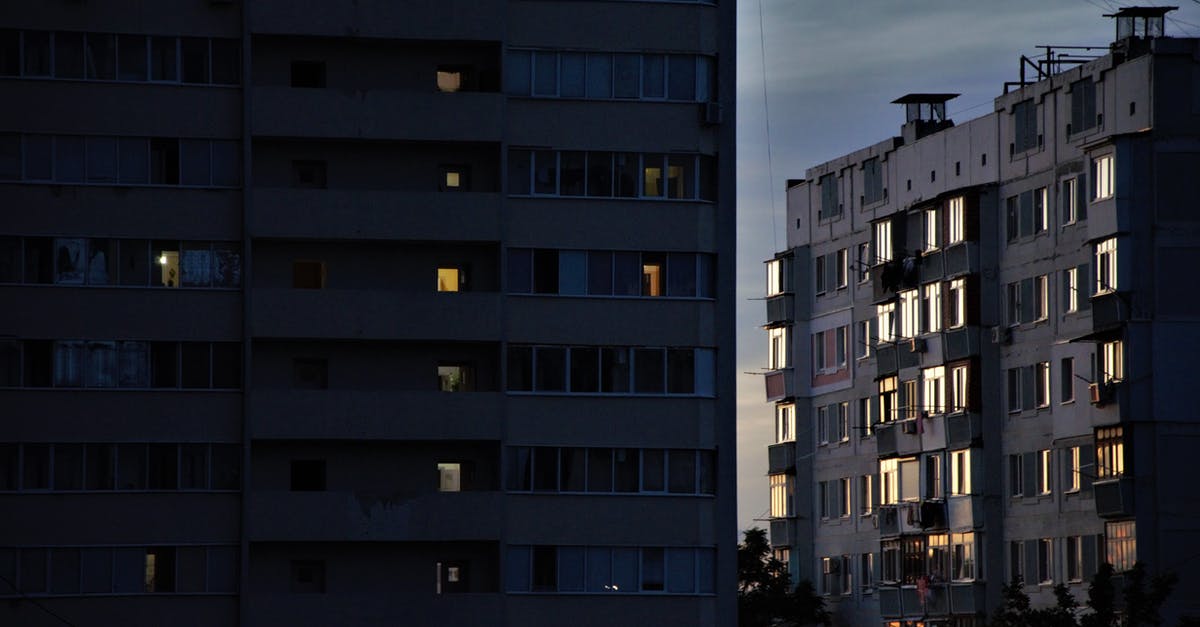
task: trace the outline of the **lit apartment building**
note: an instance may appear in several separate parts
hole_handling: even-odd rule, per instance
[[[734,3],[682,1],[403,0],[197,0],[191,2],[7,3],[0,10],[0,86],[7,112],[0,137],[0,297],[10,305],[0,317],[0,598],[0,625],[511,625],[732,624],[735,614],[735,530],[733,341],[734,211]]]
[[[1200,87],[1200,40],[1162,37],[1164,8],[1124,8],[1116,14],[1117,42],[1100,58],[1021,61],[1031,75],[1007,86],[990,114],[956,125],[944,113],[953,94],[911,94],[897,100],[908,114],[900,135],[809,169],[804,180],[788,182],[787,249],[767,262],[767,330],[771,346],[765,393],[776,409],[776,443],[769,447],[772,543],[798,578],[810,578],[827,598],[839,625],[979,625],[998,605],[1002,584],[1020,576],[1035,604],[1052,604],[1051,584],[1066,583],[1081,603],[1097,566],[1107,561],[1123,572],[1139,559],[1153,571],[1173,570],[1182,577],[1167,614],[1197,611],[1195,553],[1200,550],[1200,509],[1186,469],[1199,435],[1189,376],[1177,364],[1200,340],[1197,300],[1178,283],[1200,260],[1200,240],[1193,203],[1200,157],[1200,119],[1194,95]]]

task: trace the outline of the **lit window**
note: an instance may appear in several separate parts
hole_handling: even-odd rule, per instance
[[[774,259],[766,263],[767,277],[767,296],[773,296],[783,293],[785,289],[784,261],[781,259]]]
[[[907,290],[899,293],[900,307],[900,330],[899,335],[903,338],[909,338],[917,336],[919,332],[920,312],[920,304],[917,290]]]
[[[770,485],[770,517],[775,518],[780,518],[793,516],[793,478],[784,474],[776,474],[769,477]]]
[[[1065,449],[1067,466],[1067,470],[1066,475],[1067,483],[1064,492],[1076,492],[1080,490],[1081,486],[1081,451],[1080,447],[1076,446]]]
[[[1122,521],[1118,522],[1108,522],[1105,526],[1105,558],[1108,563],[1112,564],[1115,571],[1119,573],[1132,569],[1137,560],[1136,527],[1136,521]]]
[[[462,471],[460,463],[438,463],[437,467],[439,475],[439,492],[457,492],[461,491],[462,485]]]
[[[952,495],[967,495],[971,494],[971,462],[970,449],[955,451],[951,452],[950,463],[951,485],[950,487]]]
[[[899,488],[898,481],[899,477],[898,460],[893,459],[879,461],[880,493],[880,502],[884,505],[895,504],[899,502]]]
[[[795,406],[790,404],[776,406],[776,443],[795,441]]]
[[[1124,475],[1124,446],[1123,427],[1117,426],[1096,429],[1096,476],[1101,479],[1117,477]]]
[[[1113,166],[1114,162],[1113,155],[1104,155],[1093,160],[1092,167],[1093,192],[1092,197],[1093,201],[1096,201],[1109,198],[1114,194],[1114,175]]]
[[[469,166],[463,165],[446,165],[441,167],[440,191],[467,191],[469,188]]]
[[[951,533],[952,572],[951,577],[953,581],[971,581],[977,578],[977,565],[975,535],[973,531],[965,533]]]
[[[1062,271],[1063,292],[1063,308],[1065,313],[1072,313],[1078,311],[1079,305],[1079,293],[1078,268],[1070,268]]]
[[[1048,230],[1049,222],[1049,214],[1048,191],[1046,187],[1042,187],[1034,190],[1033,199],[1033,229],[1034,233],[1040,233]]]
[[[1123,378],[1123,367],[1124,363],[1123,352],[1123,341],[1119,341],[1105,342],[1101,344],[1101,369],[1102,381],[1106,383],[1120,382]]]
[[[949,200],[948,205],[948,217],[947,244],[952,245],[961,242],[965,239],[965,220],[964,197],[956,197]]]
[[[953,412],[958,412],[965,411],[967,407],[968,395],[968,366],[967,365],[956,366],[951,369],[951,382],[949,391],[948,406],[948,411]]]
[[[665,261],[657,258],[653,255],[643,254],[642,259],[642,296],[649,296],[656,297],[665,295]]]
[[[836,252],[836,287],[839,289],[848,286],[848,250],[843,248]]]
[[[1037,461],[1036,465],[1037,479],[1037,493],[1043,495],[1050,494],[1052,489],[1051,482],[1051,452],[1048,448],[1037,452]]]
[[[857,255],[856,267],[858,275],[858,282],[861,283],[868,281],[870,278],[870,243],[861,243],[856,247]]]
[[[891,221],[883,221],[875,224],[875,264],[881,264],[892,260],[892,246]]]
[[[930,414],[942,414],[945,410],[945,369],[942,365],[934,368],[929,368],[922,371],[922,377],[924,384],[924,400],[923,409]]]
[[[925,285],[922,289],[923,291],[924,329],[925,332],[933,333],[941,330],[942,320],[941,284],[936,282]]]
[[[1095,250],[1096,281],[1095,288],[1095,294],[1102,294],[1114,291],[1118,288],[1117,259],[1117,241],[1114,237],[1097,244]]]
[[[1083,578],[1083,562],[1082,555],[1083,553],[1082,536],[1069,536],[1064,539],[1065,543],[1066,563],[1066,581],[1075,583],[1082,582]]]
[[[904,418],[910,420],[914,420],[920,417],[921,412],[921,408],[918,401],[918,381],[915,379],[902,382],[904,395],[906,404],[904,408]]]
[[[950,281],[948,293],[949,303],[950,307],[948,325],[951,328],[957,328],[965,325],[966,309],[965,279],[960,278]]]
[[[175,556],[176,551],[174,547],[153,547],[146,549],[144,561],[145,570],[144,579],[144,588],[147,593],[173,592],[175,588]]]
[[[446,68],[439,68],[436,73],[436,84],[438,91],[448,93],[458,92],[464,88],[464,70],[460,68],[444,67]]]
[[[858,422],[859,438],[865,438],[872,435],[874,422],[872,416],[872,399],[868,397],[858,399]]]
[[[891,422],[897,420],[897,404],[898,400],[897,385],[897,377],[894,376],[885,378],[879,381],[879,422]]]
[[[439,386],[441,391],[446,392],[459,392],[472,391],[474,382],[473,370],[470,366],[460,365],[438,365]]]
[[[461,283],[460,269],[456,267],[439,267],[437,270],[437,291],[442,292],[455,292],[460,291]]]
[[[788,367],[788,331],[787,327],[769,328],[769,351],[768,368],[772,370],[776,370]]]
[[[936,207],[923,211],[924,237],[924,251],[933,251],[939,248],[940,242],[940,232],[939,215]]]

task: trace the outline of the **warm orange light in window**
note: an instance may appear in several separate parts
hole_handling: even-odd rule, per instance
[[[440,292],[455,292],[459,291],[460,283],[459,268],[438,268],[437,275],[437,290]]]

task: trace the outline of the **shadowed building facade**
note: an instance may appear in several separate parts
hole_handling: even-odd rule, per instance
[[[771,342],[766,394],[776,407],[776,443],[769,447],[772,544],[799,578],[811,578],[841,624],[974,626],[995,610],[1003,584],[1019,576],[1035,605],[1053,604],[1052,585],[1064,583],[1082,604],[1099,565],[1108,562],[1121,574],[1139,560],[1153,572],[1175,571],[1182,577],[1166,614],[1196,613],[1196,573],[1188,566],[1200,548],[1200,528],[1187,467],[1200,436],[1187,370],[1177,363],[1200,341],[1198,300],[1187,289],[1185,274],[1200,261],[1195,173],[1200,165],[1198,40],[1162,36],[1163,8],[1123,9],[1116,14],[1117,40],[1103,56],[1082,57],[1077,49],[1022,62],[1022,81],[1008,84],[990,114],[956,125],[944,113],[954,94],[912,93],[899,99],[907,114],[901,135],[816,166],[788,186],[788,248],[767,262],[767,331]]]
[[[195,0],[165,3],[47,3],[0,8],[0,87],[8,114],[0,138],[0,295],[9,305],[0,318],[0,566],[0,624],[29,625],[731,624],[735,614],[734,352],[734,2],[480,0],[331,2]]]

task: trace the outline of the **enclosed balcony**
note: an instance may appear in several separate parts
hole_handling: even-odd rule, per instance
[[[257,338],[303,338],[373,340],[431,340],[478,341],[497,340],[500,336],[500,295],[496,293],[448,292],[410,292],[356,289],[307,289],[257,288],[252,291],[253,304],[252,333]]]
[[[768,297],[766,301],[767,309],[767,324],[772,325],[791,322],[795,320],[794,301],[794,296],[789,293],[784,293]]]
[[[796,442],[783,442],[768,447],[768,474],[775,474],[787,472],[794,470],[796,462]]]
[[[765,383],[766,401],[772,402],[781,400],[795,396],[795,389],[794,374],[791,369],[781,369],[773,371],[767,373],[764,378]]]
[[[1093,485],[1097,515],[1103,518],[1116,518],[1133,515],[1134,511],[1134,482],[1132,477],[1126,476],[1096,480]]]
[[[951,612],[950,592],[948,584],[928,584],[919,587],[914,585],[892,586],[882,586],[877,589],[879,595],[880,613],[883,618],[920,620],[930,616],[943,616]]]
[[[251,32],[258,34],[310,35],[332,37],[380,37],[421,40],[502,40],[505,31],[508,4],[491,0],[406,0],[402,3],[391,0],[335,0],[304,5],[302,10],[288,0],[257,0],[247,5]]]
[[[247,533],[251,541],[292,542],[329,542],[354,541],[397,542],[498,540],[503,516],[502,495],[497,492],[442,492],[406,498],[347,492],[302,492],[258,491],[250,494],[247,517]]]
[[[965,412],[961,412],[945,416],[946,426],[946,447],[952,449],[964,448],[978,442],[982,439],[982,417],[979,413]]]
[[[479,392],[328,390],[261,389],[250,394],[251,436],[258,439],[301,440],[363,439],[368,440],[499,440],[501,436],[500,407],[502,396],[497,392]]]
[[[951,531],[967,531],[984,526],[985,520],[984,497],[980,495],[960,495],[958,496],[951,496],[947,499],[948,519],[948,526]]]
[[[951,278],[979,271],[978,246],[976,242],[960,242],[946,248],[943,252],[944,273],[947,278]]]

